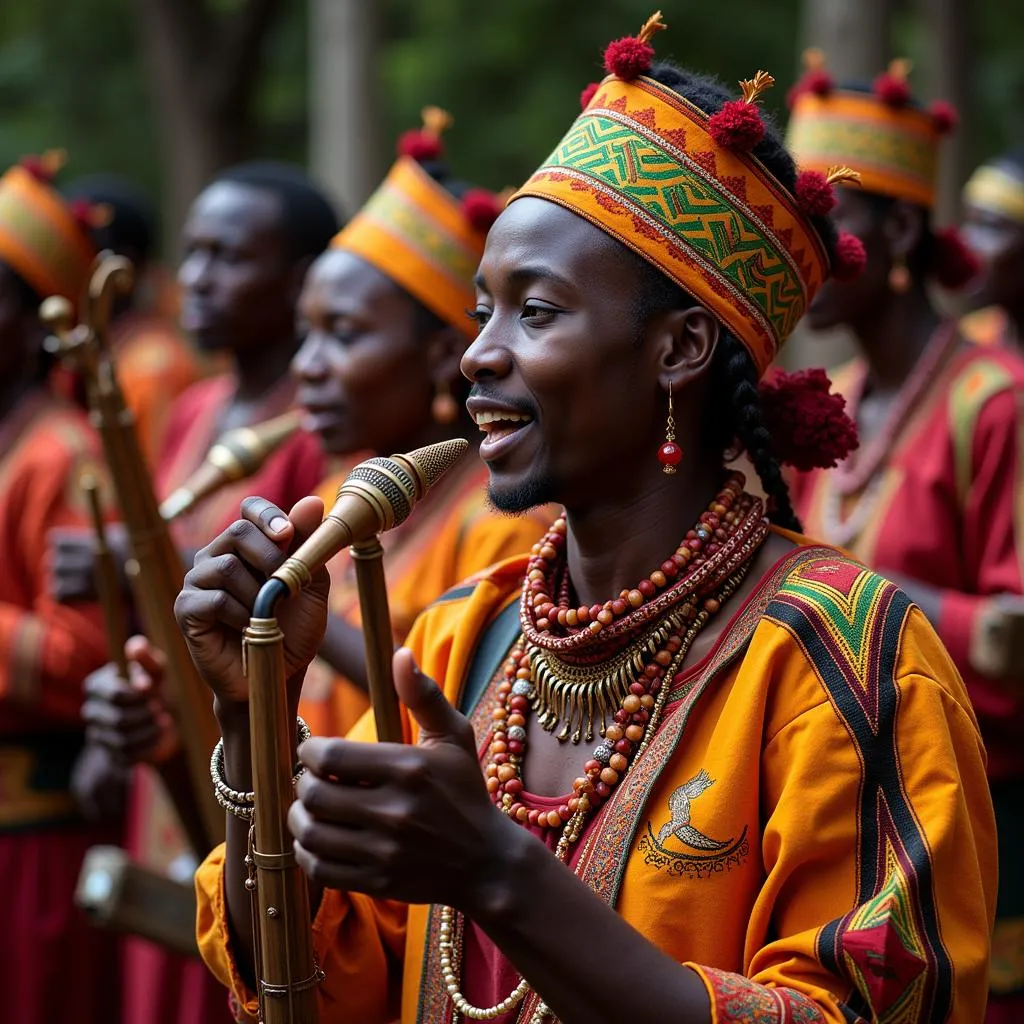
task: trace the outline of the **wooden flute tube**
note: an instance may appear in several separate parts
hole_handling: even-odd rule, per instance
[[[394,688],[393,667],[394,643],[382,557],[383,549],[378,536],[369,540],[352,545],[349,550],[355,566],[367,671],[368,689],[374,716],[378,741],[402,743],[403,735],[399,702]]]
[[[250,694],[250,730],[255,800],[254,828],[249,850],[250,889],[254,894],[254,924],[257,937],[257,973],[262,1024],[318,1024],[317,985],[320,975],[314,959],[307,880],[296,861],[286,815],[292,801],[292,769],[296,736],[294,717],[289,715],[285,688],[284,637],[275,618],[253,618],[245,631],[243,643]]]

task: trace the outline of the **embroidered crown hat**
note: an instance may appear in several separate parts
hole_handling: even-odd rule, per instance
[[[50,151],[40,157],[27,157],[0,177],[0,258],[22,277],[39,296],[61,295],[73,303],[78,303],[97,252],[89,234],[89,228],[100,224],[110,211],[81,201],[69,204],[53,186],[53,179],[65,162],[63,151]]]
[[[841,165],[801,179],[790,193],[752,153],[765,134],[757,100],[775,81],[763,70],[740,84],[742,96],[710,115],[648,75],[654,54],[651,39],[664,25],[659,11],[646,22],[637,36],[614,41],[605,52],[606,79],[586,89],[580,99],[585,108],[556,148],[512,198],[539,197],[558,204],[585,218],[645,258],[705,306],[746,346],[760,374],[764,374],[827,276],[854,276],[863,263],[863,247],[851,237],[841,240],[831,265],[828,251],[811,218],[832,208],[834,182],[857,179],[856,173]]]
[[[1024,225],[1024,182],[1016,175],[1011,173],[997,163],[989,163],[981,166],[975,171],[964,187],[963,197],[966,202],[978,208],[1005,218],[1019,224]]]
[[[790,93],[791,117],[786,142],[803,170],[819,172],[841,161],[856,160],[863,191],[911,203],[930,211],[935,205],[941,138],[953,130],[957,121],[956,111],[947,103],[939,100],[927,108],[914,103],[908,79],[910,62],[900,59],[891,62],[887,71],[876,78],[869,91],[837,88],[826,68],[822,52],[810,49],[804,56],[807,72]],[[980,266],[964,245],[955,227],[935,232],[927,272],[946,288],[959,289],[975,277]]]
[[[332,241],[331,246],[353,252],[385,274],[437,316],[472,339],[477,327],[466,317],[466,310],[476,305],[473,278],[483,253],[487,231],[501,210],[497,196],[482,189],[468,189],[459,199],[433,178],[424,165],[442,157],[442,133],[453,123],[450,115],[434,106],[423,109],[423,128],[405,133],[398,141],[399,158],[366,204]]]

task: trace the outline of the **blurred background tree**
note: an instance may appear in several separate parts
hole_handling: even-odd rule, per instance
[[[601,75],[601,51],[607,40],[636,30],[652,8],[649,0],[524,0],[498,5],[469,0],[22,0],[3,0],[0,30],[0,167],[46,147],[65,146],[71,155],[70,174],[112,170],[134,177],[161,197],[168,227],[176,229],[187,201],[215,168],[247,156],[276,157],[311,163],[350,210],[362,199],[390,158],[390,139],[415,123],[425,102],[447,107],[456,118],[448,143],[451,162],[461,176],[496,189],[518,182],[545,155],[576,111],[580,88]],[[839,75],[869,77],[894,53],[912,57],[917,91],[927,99],[942,94],[961,105],[964,122],[950,157],[945,206],[948,215],[962,178],[979,159],[1024,139],[1024,0],[720,0],[714,3],[663,6],[671,31],[658,39],[659,53],[732,82],[764,66],[780,81],[766,105],[782,117],[785,90],[799,72],[800,51],[811,43],[824,47]]]

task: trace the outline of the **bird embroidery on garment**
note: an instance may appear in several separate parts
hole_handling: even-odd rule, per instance
[[[705,792],[715,782],[703,768],[697,775],[679,787],[673,792],[668,801],[671,818],[661,829],[658,835],[657,842],[662,845],[670,836],[674,836],[685,845],[697,850],[716,851],[728,847],[732,840],[720,841],[708,837],[690,825],[691,802]]]

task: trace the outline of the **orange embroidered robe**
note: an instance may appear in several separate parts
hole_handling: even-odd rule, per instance
[[[651,742],[599,812],[574,868],[577,876],[656,946],[696,971],[707,987],[715,1024],[792,1020],[812,1024],[907,1020],[977,1024],[985,1007],[988,946],[995,894],[995,836],[981,738],[963,686],[950,659],[920,611],[895,586],[829,549],[801,547],[779,562],[738,609],[711,651],[686,671]],[[328,890],[313,927],[315,950],[326,976],[320,988],[320,1022],[432,1024],[453,1019],[438,956],[439,910]],[[503,655],[516,636],[514,619],[526,558],[496,566],[473,586],[457,588],[422,614],[407,640],[424,671],[439,681],[454,703],[483,679],[484,694],[471,714],[483,754]],[[211,854],[197,875],[199,944],[209,966],[251,1015],[257,1006],[235,970],[223,903],[223,846]],[[673,797],[700,778],[704,784],[691,801],[689,825],[716,843],[697,846],[675,823]],[[507,615],[514,616],[505,641],[477,660]],[[372,722],[365,718],[349,737],[372,741]],[[531,995],[520,1012],[527,1021],[538,997]]]
[[[24,1024],[56,1024],[67,1019],[68,1006],[83,1024],[107,1024],[118,1019],[111,981],[116,969],[116,941],[92,929],[72,904],[84,852],[93,844],[119,842],[117,828],[89,826],[78,816],[69,791],[70,773],[85,736],[80,717],[83,679],[109,658],[100,608],[91,604],[60,605],[50,597],[47,533],[53,528],[89,528],[88,510],[78,482],[86,468],[105,484],[98,440],[83,412],[40,392],[22,400],[0,425],[0,920],[0,987],[4,994],[6,1019]],[[105,506],[110,508],[110,488],[105,488]]]
[[[1006,685],[973,669],[968,653],[981,616],[993,595],[1024,594],[1024,360],[1010,348],[965,346],[953,351],[894,445],[887,463],[862,493],[841,501],[832,489],[828,471],[803,474],[793,482],[794,503],[808,534],[833,542],[836,517],[859,516],[865,526],[844,546],[871,567],[922,582],[940,590],[941,604],[937,630],[964,679],[985,740],[1000,841],[1000,889],[992,965],[993,992],[1024,991],[1024,863],[1019,852],[1024,833],[1020,809],[1024,794],[1024,699]],[[858,395],[866,370],[857,360],[836,375],[839,393]]]
[[[403,642],[417,616],[438,596],[492,564],[531,548],[558,514],[550,506],[516,517],[498,514],[489,507],[486,500],[487,470],[474,453],[466,456],[421,504],[403,526],[382,535],[391,619],[396,645]],[[307,671],[300,713],[316,735],[345,735],[369,707],[366,693],[318,659]],[[360,623],[354,568],[346,550],[329,563],[331,578],[330,612],[359,627]],[[337,491],[349,472],[345,470],[324,484],[319,492],[328,510],[333,505]]]

